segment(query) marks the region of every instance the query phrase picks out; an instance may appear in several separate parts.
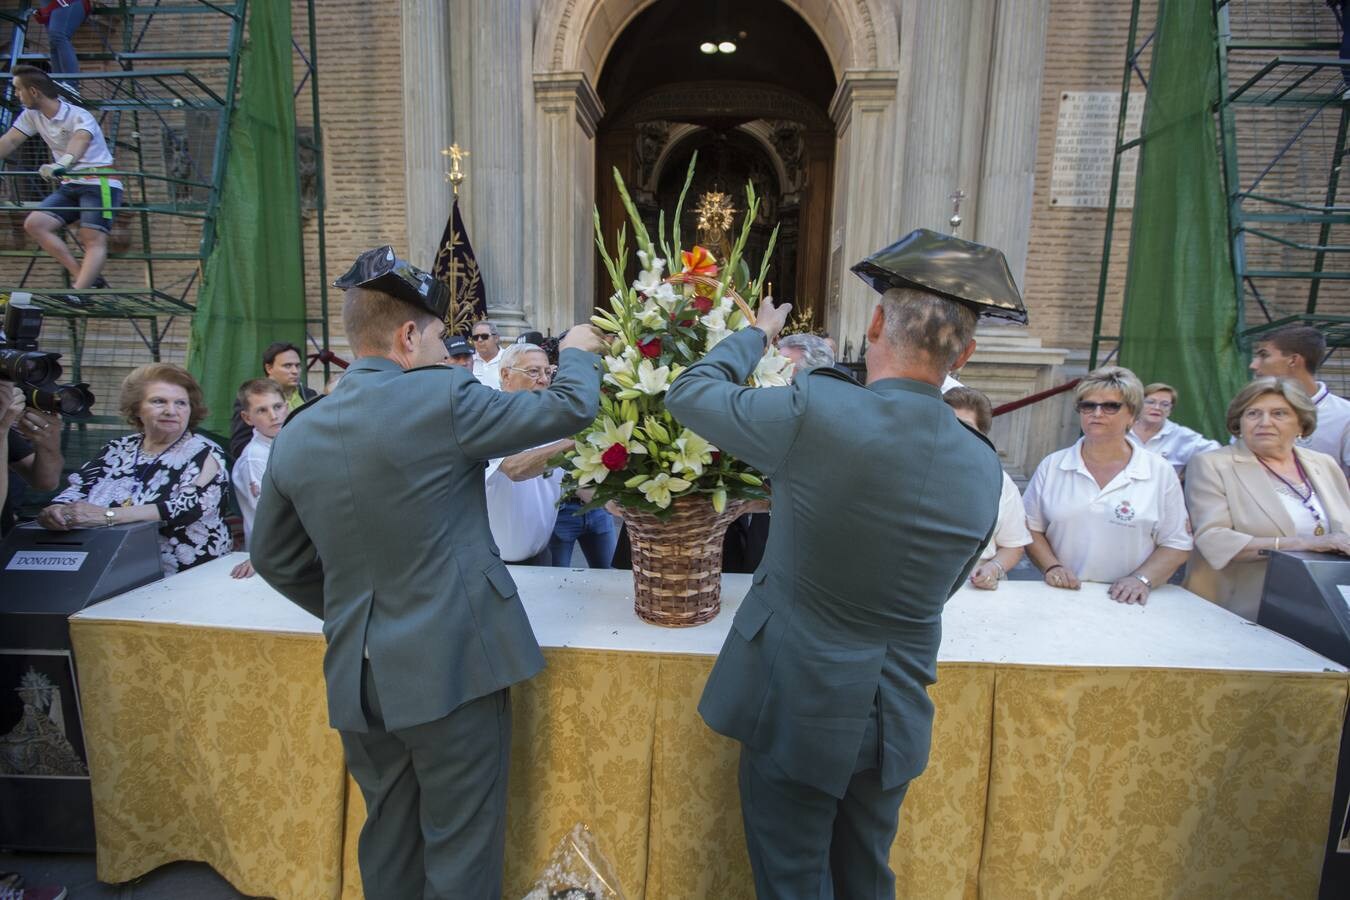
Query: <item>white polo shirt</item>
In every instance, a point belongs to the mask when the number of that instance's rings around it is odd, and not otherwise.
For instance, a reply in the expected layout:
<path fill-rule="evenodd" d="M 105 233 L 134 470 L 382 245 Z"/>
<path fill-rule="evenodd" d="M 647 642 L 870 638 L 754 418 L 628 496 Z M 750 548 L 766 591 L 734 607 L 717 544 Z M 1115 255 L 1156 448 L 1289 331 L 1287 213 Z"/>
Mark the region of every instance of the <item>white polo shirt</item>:
<path fill-rule="evenodd" d="M 1032 538 L 1026 524 L 1026 515 L 1021 495 L 1012 479 L 1004 471 L 997 522 L 991 539 L 981 551 L 981 562 L 993 558 L 1000 548 L 1027 546 L 1032 543 Z"/>
<path fill-rule="evenodd" d="M 25 108 L 15 120 L 13 127 L 28 136 L 39 135 L 47 145 L 55 161 L 67 152 L 67 147 L 76 131 L 83 130 L 91 135 L 90 145 L 72 166 L 66 180 L 82 183 L 99 184 L 98 177 L 73 177 L 81 170 L 113 167 L 113 157 L 97 122 L 89 111 L 61 100 L 55 117 L 49 119 L 37 110 Z M 122 189 L 122 183 L 116 179 L 109 179 L 109 187 Z"/>
<path fill-rule="evenodd" d="M 491 533 L 504 561 L 515 562 L 529 559 L 544 549 L 553 534 L 561 492 L 562 471 L 559 467 L 546 474 L 518 482 L 512 480 L 499 470 L 502 458 L 490 460 L 485 473 L 486 505 Z"/>
<path fill-rule="evenodd" d="M 1146 442 L 1140 440 L 1132 429 L 1128 434 L 1128 438 L 1137 445 L 1166 459 L 1174 468 L 1179 476 L 1184 470 L 1186 465 L 1194 455 L 1220 449 L 1220 444 L 1189 428 L 1169 420 L 1165 421 L 1161 429 Z"/>
<path fill-rule="evenodd" d="M 1341 463 L 1343 471 L 1350 477 L 1350 401 L 1331 393 L 1323 382 L 1317 382 L 1317 390 L 1312 398 L 1317 410 L 1317 428 L 1308 439 L 1298 438 L 1296 443 L 1300 446 L 1328 454 Z"/>
<path fill-rule="evenodd" d="M 1044 533 L 1059 560 L 1081 580 L 1111 583 L 1134 572 L 1159 545 L 1188 552 L 1193 547 L 1181 485 L 1172 466 L 1159 455 L 1141 451 L 1136 443 L 1129 463 L 1105 488 L 1100 488 L 1081 458 L 1082 438 L 1072 446 L 1047 456 L 1037 468 L 1023 497 L 1029 529 Z"/>
<path fill-rule="evenodd" d="M 485 361 L 475 352 L 473 356 L 472 371 L 475 377 L 482 383 L 500 391 L 500 367 L 502 356 L 501 350 L 489 361 Z"/>
<path fill-rule="evenodd" d="M 246 548 L 251 536 L 251 531 L 262 482 L 273 441 L 254 429 L 252 438 L 236 460 L 231 473 L 231 481 L 243 520 Z"/>

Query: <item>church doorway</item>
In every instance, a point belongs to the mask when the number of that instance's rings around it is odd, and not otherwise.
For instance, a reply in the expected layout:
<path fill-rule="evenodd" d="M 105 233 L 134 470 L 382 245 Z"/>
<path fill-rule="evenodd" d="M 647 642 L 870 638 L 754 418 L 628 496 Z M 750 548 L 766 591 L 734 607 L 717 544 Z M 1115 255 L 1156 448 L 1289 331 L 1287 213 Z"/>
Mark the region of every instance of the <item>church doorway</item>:
<path fill-rule="evenodd" d="M 654 234 L 659 210 L 673 211 L 691 156 L 697 151 L 698 165 L 680 224 L 684 235 L 696 235 L 699 203 L 732 205 L 737 230 L 745 209 L 745 185 L 749 180 L 763 200 L 747 246 L 747 259 L 756 264 L 762 259 L 774 225 L 780 229 L 769 272 L 775 296 L 812 313 L 814 327 L 824 328 L 829 274 L 830 227 L 836 134 L 828 110 L 836 89 L 835 72 L 826 49 L 811 26 L 782 0 L 742 0 L 733 6 L 714 0 L 659 0 L 634 15 L 610 45 L 596 87 L 604 112 L 595 136 L 595 196 L 608 245 L 627 219 L 612 176 L 617 167 L 650 231 Z M 613 289 L 597 264 L 596 303 L 605 305 Z M 712 250 L 724 259 L 735 229 Z"/>

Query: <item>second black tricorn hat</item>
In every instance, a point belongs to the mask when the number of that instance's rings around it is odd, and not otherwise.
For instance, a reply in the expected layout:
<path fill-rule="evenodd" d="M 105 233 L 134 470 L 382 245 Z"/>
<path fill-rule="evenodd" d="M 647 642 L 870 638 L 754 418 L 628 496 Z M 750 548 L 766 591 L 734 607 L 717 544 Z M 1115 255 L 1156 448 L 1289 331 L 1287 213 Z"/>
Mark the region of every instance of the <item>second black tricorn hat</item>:
<path fill-rule="evenodd" d="M 978 316 L 1000 318 L 1023 324 L 1028 320 L 1026 309 L 1003 253 L 998 249 L 926 229 L 917 229 L 886 248 L 879 250 L 850 269 L 880 294 L 891 288 L 912 288 L 928 292 L 969 306 Z"/>
<path fill-rule="evenodd" d="M 362 253 L 347 272 L 333 283 L 335 287 L 344 289 L 360 287 L 381 292 L 426 311 L 443 320 L 448 312 L 450 298 L 447 286 L 430 274 L 397 257 L 392 247 L 387 245 Z"/>

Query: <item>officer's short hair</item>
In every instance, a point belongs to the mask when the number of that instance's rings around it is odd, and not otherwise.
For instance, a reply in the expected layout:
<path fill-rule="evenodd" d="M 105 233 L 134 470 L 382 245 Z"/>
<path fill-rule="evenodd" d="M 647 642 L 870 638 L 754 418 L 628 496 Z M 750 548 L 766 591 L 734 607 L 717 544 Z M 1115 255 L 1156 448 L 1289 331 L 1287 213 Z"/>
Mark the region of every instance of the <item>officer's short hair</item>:
<path fill-rule="evenodd" d="M 345 293 L 342 316 L 345 333 L 353 349 L 360 354 L 388 352 L 391 348 L 391 335 L 403 322 L 414 321 L 419 329 L 424 329 L 439 319 L 435 315 L 382 292 L 360 287 L 351 287 Z"/>
<path fill-rule="evenodd" d="M 785 348 L 799 350 L 802 355 L 802 368 L 808 368 L 829 367 L 835 365 L 835 358 L 827 342 L 821 337 L 811 334 L 795 334 L 782 337 L 777 341 L 780 351 Z"/>
<path fill-rule="evenodd" d="M 977 317 L 974 311 L 964 304 L 948 300 L 927 292 L 911 288 L 890 288 L 883 293 L 881 301 L 884 317 L 884 334 L 886 340 L 898 349 L 921 353 L 937 368 L 947 372 L 960 354 L 973 338 Z"/>

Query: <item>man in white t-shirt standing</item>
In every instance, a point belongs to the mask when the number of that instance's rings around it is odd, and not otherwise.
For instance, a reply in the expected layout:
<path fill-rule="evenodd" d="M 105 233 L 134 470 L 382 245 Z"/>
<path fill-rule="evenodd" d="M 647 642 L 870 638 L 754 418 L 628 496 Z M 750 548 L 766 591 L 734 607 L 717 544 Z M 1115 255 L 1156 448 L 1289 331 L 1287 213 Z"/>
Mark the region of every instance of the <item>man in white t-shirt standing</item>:
<path fill-rule="evenodd" d="M 472 372 L 480 382 L 495 389 L 502 389 L 500 371 L 502 358 L 499 346 L 500 340 L 497 327 L 490 321 L 485 320 L 474 323 L 470 337 L 475 351 L 472 361 Z"/>
<path fill-rule="evenodd" d="M 549 542 L 553 534 L 561 492 L 562 469 L 549 467 L 549 459 L 572 446 L 572 441 L 564 439 L 489 462 L 485 474 L 486 504 L 490 529 L 503 561 L 517 564 L 547 566 L 551 564 Z M 496 357 L 501 367 L 500 389 L 506 393 L 548 389 L 554 371 L 544 350 L 534 344 L 511 344 Z M 476 330 L 484 323 L 477 323 Z"/>
<path fill-rule="evenodd" d="M 1268 376 L 1293 379 L 1307 394 L 1317 409 L 1317 428 L 1309 437 L 1296 439 L 1298 445 L 1330 455 L 1340 462 L 1343 471 L 1350 477 L 1350 401 L 1331 393 L 1325 383 L 1313 378 L 1327 352 L 1326 338 L 1317 329 L 1307 326 L 1285 326 L 1259 336 L 1253 346 L 1253 358 L 1249 368 L 1254 377 Z"/>
<path fill-rule="evenodd" d="M 70 273 L 74 290 L 108 287 L 100 275 L 107 253 L 107 240 L 115 212 L 122 202 L 122 182 L 105 174 L 113 168 L 113 156 L 91 112 L 62 100 L 57 85 L 44 71 L 31 66 L 16 66 L 12 73 L 15 92 L 24 109 L 0 141 L 0 161 L 8 157 L 27 139 L 38 134 L 52 153 L 53 161 L 40 167 L 39 174 L 55 183 L 56 187 L 25 220 L 25 230 Z M 79 221 L 79 237 L 84 249 L 83 262 L 75 260 L 60 230 Z M 75 294 L 65 298 L 74 305 L 85 305 L 85 300 Z"/>

